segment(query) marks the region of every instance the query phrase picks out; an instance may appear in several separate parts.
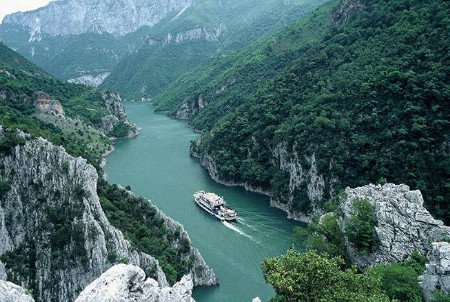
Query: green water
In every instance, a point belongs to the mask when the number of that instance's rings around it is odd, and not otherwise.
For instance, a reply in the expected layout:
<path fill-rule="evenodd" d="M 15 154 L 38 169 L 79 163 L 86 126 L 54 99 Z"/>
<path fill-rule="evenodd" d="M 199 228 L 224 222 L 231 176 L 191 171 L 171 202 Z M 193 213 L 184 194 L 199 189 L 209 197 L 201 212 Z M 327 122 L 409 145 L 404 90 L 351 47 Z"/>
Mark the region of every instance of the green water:
<path fill-rule="evenodd" d="M 260 269 L 260 263 L 267 257 L 283 254 L 291 245 L 292 229 L 295 223 L 286 219 L 284 213 L 269 207 L 269 202 L 266 197 L 237 188 L 222 186 L 212 181 L 207 173 L 201 167 L 197 160 L 191 158 L 188 153 L 190 141 L 199 137 L 182 123 L 159 114 L 155 114 L 148 103 L 125 103 L 129 118 L 141 128 L 141 134 L 136 138 L 117 142 L 115 151 L 108 158 L 108 163 L 105 169 L 110 181 L 124 186 L 130 185 L 135 193 L 147 197 L 164 212 L 184 225 L 195 245 L 220 279 L 220 286 L 198 288 L 194 289 L 194 298 L 199 302 L 209 301 L 220 302 L 249 302 L 256 296 L 267 302 L 274 293 L 270 286 L 264 282 Z M 224 196 L 225 200 L 236 210 L 239 216 L 239 222 L 226 225 L 206 214 L 195 205 L 192 195 L 197 190 L 212 191 Z"/>

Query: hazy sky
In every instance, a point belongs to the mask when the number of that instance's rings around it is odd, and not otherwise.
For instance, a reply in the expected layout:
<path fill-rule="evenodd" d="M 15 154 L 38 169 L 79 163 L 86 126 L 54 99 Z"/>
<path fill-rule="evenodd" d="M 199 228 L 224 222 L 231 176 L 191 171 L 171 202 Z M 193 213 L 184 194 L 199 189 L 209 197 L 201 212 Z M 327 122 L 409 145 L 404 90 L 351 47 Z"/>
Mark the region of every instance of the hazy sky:
<path fill-rule="evenodd" d="M 0 22 L 2 21 L 5 15 L 15 12 L 20 11 L 26 11 L 33 10 L 40 7 L 44 6 L 53 0 L 0 0 Z"/>

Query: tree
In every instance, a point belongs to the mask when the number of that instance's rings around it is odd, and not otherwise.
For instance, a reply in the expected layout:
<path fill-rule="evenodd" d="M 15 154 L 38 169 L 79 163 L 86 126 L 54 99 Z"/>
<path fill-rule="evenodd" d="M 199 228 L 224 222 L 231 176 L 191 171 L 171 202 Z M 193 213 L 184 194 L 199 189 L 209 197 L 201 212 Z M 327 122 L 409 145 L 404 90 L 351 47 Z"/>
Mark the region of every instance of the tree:
<path fill-rule="evenodd" d="M 383 289 L 390 298 L 405 302 L 421 302 L 421 291 L 418 282 L 419 273 L 415 271 L 414 267 L 405 262 L 406 263 L 395 263 L 382 265 L 378 265 L 368 271 L 374 274 L 381 279 L 382 287 Z"/>
<path fill-rule="evenodd" d="M 346 233 L 350 242 L 358 249 L 361 254 L 369 253 L 374 245 L 375 233 L 376 218 L 373 207 L 368 200 L 364 199 L 358 199 L 353 202 L 354 213 L 346 219 Z"/>
<path fill-rule="evenodd" d="M 342 258 L 330 258 L 326 255 L 320 255 L 313 251 L 300 254 L 291 248 L 286 255 L 280 258 L 276 257 L 265 260 L 262 267 L 265 280 L 274 287 L 276 294 L 274 301 L 291 302 L 331 302 L 335 301 L 344 302 L 358 302 L 362 301 L 381 302 L 390 302 L 389 298 L 382 292 L 380 285 L 380 279 L 372 274 L 358 274 L 355 268 L 347 269 L 342 269 L 344 262 Z"/>

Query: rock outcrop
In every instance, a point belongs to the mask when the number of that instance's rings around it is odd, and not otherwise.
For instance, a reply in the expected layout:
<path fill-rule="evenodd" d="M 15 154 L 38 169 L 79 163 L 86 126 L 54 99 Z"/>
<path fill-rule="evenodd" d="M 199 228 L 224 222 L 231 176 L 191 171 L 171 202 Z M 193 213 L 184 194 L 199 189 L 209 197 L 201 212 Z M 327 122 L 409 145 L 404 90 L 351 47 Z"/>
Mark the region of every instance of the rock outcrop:
<path fill-rule="evenodd" d="M 129 121 L 125 112 L 119 93 L 110 91 L 103 91 L 102 96 L 106 109 L 110 114 L 102 118 L 102 130 L 107 134 L 114 135 L 114 129 L 119 125 L 124 125 L 128 132 L 120 138 L 130 138 L 135 136 L 139 134 L 139 130 L 136 125 L 135 125 Z"/>
<path fill-rule="evenodd" d="M 425 301 L 430 301 L 432 297 L 434 292 L 437 290 L 443 291 L 445 293 L 450 294 L 450 242 L 436 242 L 432 244 L 433 249 L 428 258 L 430 262 L 426 266 L 426 273 L 422 276 L 421 285 L 423 292 L 423 296 Z"/>
<path fill-rule="evenodd" d="M 316 157 L 314 153 L 302 160 L 308 164 L 306 165 L 302 164 L 298 154 L 295 150 L 296 146 L 289 149 L 286 143 L 279 144 L 271 151 L 273 156 L 271 163 L 276 166 L 281 170 L 287 173 L 289 180 L 288 184 L 289 190 L 287 196 L 274 196 L 267 191 L 261 188 L 255 187 L 247 183 L 231 182 L 222 180 L 219 175 L 218 166 L 213 156 L 206 154 L 201 154 L 197 152 L 198 146 L 202 142 L 198 141 L 191 146 L 190 154 L 194 157 L 199 158 L 201 164 L 209 173 L 214 180 L 219 183 L 230 186 L 241 186 L 250 191 L 266 195 L 270 197 L 270 205 L 286 212 L 289 218 L 306 223 L 310 223 L 313 217 L 319 217 L 324 213 L 321 208 L 321 204 L 324 199 L 331 198 L 335 193 L 335 186 L 337 179 L 330 173 L 331 176 L 326 177 L 318 172 Z M 292 209 L 293 199 L 301 193 L 303 199 L 307 199 L 310 206 L 307 213 Z M 185 114 L 189 118 L 192 107 L 186 107 L 187 111 L 182 112 L 178 110 L 177 114 Z M 331 172 L 332 166 L 330 163 L 329 169 Z"/>
<path fill-rule="evenodd" d="M 35 105 L 37 109 L 44 113 L 51 114 L 52 114 L 59 117 L 64 117 L 65 115 L 64 110 L 59 100 L 54 99 L 47 95 L 46 93 L 42 92 L 37 92 L 35 101 Z"/>
<path fill-rule="evenodd" d="M 73 301 L 82 289 L 109 268 L 118 262 L 125 261 L 140 267 L 149 275 L 157 279 L 161 286 L 168 285 L 164 274 L 157 260 L 151 256 L 134 249 L 119 230 L 110 225 L 101 207 L 97 193 L 97 173 L 94 167 L 88 164 L 85 159 L 72 157 L 61 147 L 56 146 L 41 138 L 26 141 L 23 145 L 17 145 L 8 153 L 0 157 L 0 181 L 8 187 L 3 193 L 0 208 L 0 258 L 5 262 L 8 273 L 16 280 L 20 280 L 22 286 L 32 288 L 37 301 Z M 196 249 L 191 249 L 198 267 L 194 266 L 193 271 L 198 271 L 200 275 L 196 276 L 196 284 L 210 284 L 214 275 Z M 167 220 L 168 227 L 175 222 Z M 210 279 L 202 280 L 207 274 Z M 200 272 L 209 272 L 204 276 Z"/>
<path fill-rule="evenodd" d="M 144 271 L 138 267 L 131 265 L 120 264 L 114 266 L 101 275 L 101 276 L 86 287 L 74 302 L 127 302 L 131 301 L 142 302 L 170 302 L 174 301 L 181 302 L 195 302 L 192 296 L 193 283 L 190 276 L 185 276 L 172 287 L 161 287 L 156 280 L 150 278 L 146 278 Z"/>
<path fill-rule="evenodd" d="M 0 280 L 0 301 L 9 302 L 34 302 L 35 300 L 29 295 L 25 289 L 21 287 L 10 282 Z"/>
<path fill-rule="evenodd" d="M 105 79 L 109 76 L 110 72 L 105 72 L 95 75 L 83 75 L 79 77 L 71 79 L 68 80 L 69 83 L 83 84 L 89 86 L 97 87 L 102 84 Z"/>
<path fill-rule="evenodd" d="M 13 25 L 18 25 L 27 28 L 30 34 L 29 41 L 39 41 L 43 35 L 58 36 L 62 36 L 79 34 L 91 32 L 98 33 L 108 33 L 117 36 L 121 36 L 135 31 L 143 26 L 153 26 L 171 14 L 183 11 L 195 2 L 192 0 L 158 1 L 134 0 L 108 0 L 104 1 L 96 0 L 63 0 L 52 2 L 45 7 L 31 12 L 19 12 L 5 17 L 2 23 Z"/>
<path fill-rule="evenodd" d="M 450 237 L 450 227 L 444 225 L 442 221 L 434 219 L 424 206 L 424 201 L 420 191 L 418 190 L 411 191 L 407 185 L 396 185 L 392 184 L 376 185 L 369 185 L 352 189 L 348 187 L 345 191 L 345 199 L 341 207 L 343 215 L 343 222 L 353 214 L 353 203 L 355 200 L 364 199 L 370 202 L 373 207 L 376 218 L 376 224 L 375 229 L 376 233 L 375 246 L 372 252 L 367 255 L 360 255 L 356 249 L 349 243 L 348 246 L 348 253 L 352 261 L 363 268 L 380 263 L 384 263 L 397 262 L 405 260 L 415 251 L 419 252 L 423 255 L 429 255 L 432 251 L 432 243 L 443 240 Z M 341 228 L 345 229 L 344 224 Z"/>
<path fill-rule="evenodd" d="M 0 262 L 0 301 L 5 302 L 34 302 L 34 299 L 28 294 L 26 290 L 21 287 L 14 284 L 6 281 L 7 275 L 5 269 L 4 264 Z"/>

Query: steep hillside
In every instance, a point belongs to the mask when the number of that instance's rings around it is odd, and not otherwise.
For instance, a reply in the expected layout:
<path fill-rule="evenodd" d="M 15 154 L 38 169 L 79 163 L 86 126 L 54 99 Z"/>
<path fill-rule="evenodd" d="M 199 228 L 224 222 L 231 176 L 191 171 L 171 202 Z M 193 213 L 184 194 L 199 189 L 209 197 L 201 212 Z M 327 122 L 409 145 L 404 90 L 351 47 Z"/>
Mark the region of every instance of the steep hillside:
<path fill-rule="evenodd" d="M 0 43 L 0 111 L 1 109 L 0 124 L 6 127 L 23 129 L 35 136 L 42 136 L 57 144 L 63 145 L 71 154 L 83 156 L 93 164 L 99 166 L 103 155 L 110 147 L 108 136 L 113 137 L 124 137 L 136 135 L 137 129 L 127 119 L 120 101 L 120 97 L 115 93 L 98 90 L 79 85 L 65 83 L 55 79 L 44 72 L 38 67 L 32 64 L 4 45 Z"/>
<path fill-rule="evenodd" d="M 181 225 L 164 215 L 146 199 L 137 197 L 128 191 L 109 184 L 103 179 L 101 164 L 105 153 L 111 150 L 111 139 L 136 135 L 138 130 L 127 118 L 120 101 L 118 94 L 56 80 L 0 43 L 0 261 L 6 265 L 9 280 L 28 289 L 37 301 L 73 301 L 82 289 L 110 267 L 121 262 L 130 262 L 144 269 L 147 275 L 157 279 L 161 287 L 173 283 L 190 273 L 195 285 L 213 285 L 218 281 L 197 250 L 192 247 L 190 239 Z"/>
<path fill-rule="evenodd" d="M 174 116 L 192 119 L 191 123 L 195 128 L 206 131 L 200 141 L 193 145 L 192 151 L 217 180 L 231 184 L 238 184 L 267 192 L 272 198 L 272 204 L 289 212 L 291 216 L 304 220 L 328 208 L 328 201 L 345 187 L 388 181 L 406 184 L 423 192 L 427 208 L 435 215 L 449 223 L 449 149 L 450 117 L 448 71 L 449 44 L 447 34 L 450 25 L 447 17 L 450 12 L 449 2 L 441 1 L 381 1 L 344 0 L 330 2 L 283 32 L 233 57 L 213 61 L 180 79 L 154 101 L 159 109 L 171 111 Z"/>
<path fill-rule="evenodd" d="M 54 75 L 64 80 L 73 79 L 79 82 L 98 83 L 102 81 L 125 54 L 130 49 L 140 43 L 148 29 L 169 16 L 173 16 L 193 4 L 194 0 L 161 1 L 151 2 L 140 0 L 121 1 L 121 0 L 93 1 L 64 0 L 52 2 L 45 7 L 29 12 L 21 12 L 6 16 L 0 27 L 0 40 L 41 66 Z"/>
<path fill-rule="evenodd" d="M 94 1 L 84 1 L 65 0 L 52 2 L 47 6 L 31 12 L 16 13 L 6 17 L 0 27 L 0 40 L 60 79 L 98 86 L 109 76 L 102 87 L 117 90 L 126 98 L 148 98 L 161 91 L 181 74 L 197 66 L 212 56 L 243 48 L 258 39 L 280 29 L 301 17 L 305 12 L 313 9 L 327 0 L 295 0 L 291 1 L 277 0 L 252 1 L 187 0 L 146 2 L 141 0 L 124 1 L 120 0 Z"/>
<path fill-rule="evenodd" d="M 161 91 L 176 79 L 181 74 L 198 66 L 209 58 L 241 49 L 262 37 L 270 34 L 297 20 L 307 12 L 315 8 L 326 0 L 301 0 L 289 1 L 273 0 L 257 1 L 253 0 L 241 1 L 232 0 L 222 1 L 211 1 L 201 0 L 173 18 L 164 20 L 152 28 L 140 48 L 125 56 L 104 82 L 103 87 L 109 88 L 116 87 L 125 98 L 147 98 L 152 97 Z"/>

